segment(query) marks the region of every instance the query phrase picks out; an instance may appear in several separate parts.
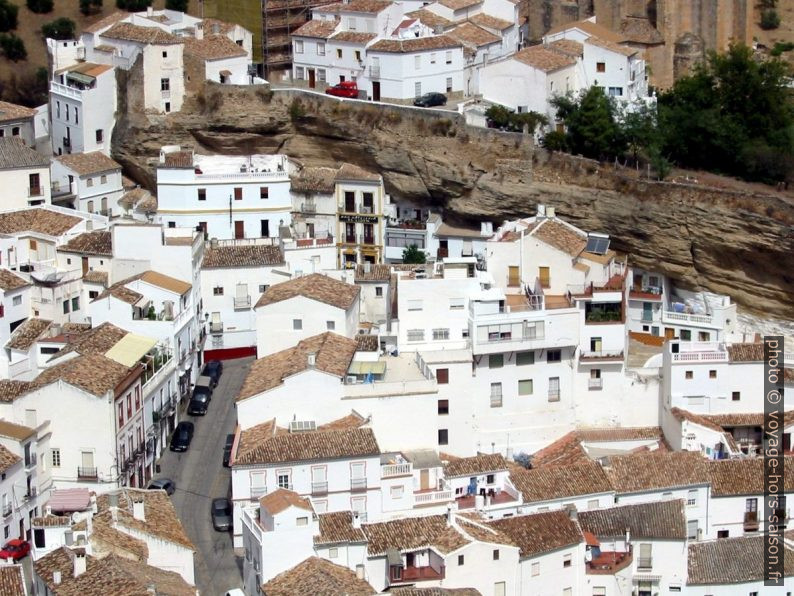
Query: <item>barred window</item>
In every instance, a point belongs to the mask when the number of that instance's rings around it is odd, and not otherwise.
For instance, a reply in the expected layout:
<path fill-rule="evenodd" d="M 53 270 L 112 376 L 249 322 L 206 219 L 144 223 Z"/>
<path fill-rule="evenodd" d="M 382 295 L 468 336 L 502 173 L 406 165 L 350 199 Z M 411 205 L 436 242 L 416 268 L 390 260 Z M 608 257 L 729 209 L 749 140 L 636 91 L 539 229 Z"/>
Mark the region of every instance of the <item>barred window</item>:
<path fill-rule="evenodd" d="M 407 337 L 408 341 L 424 341 L 424 330 L 420 329 L 410 329 L 407 333 Z"/>

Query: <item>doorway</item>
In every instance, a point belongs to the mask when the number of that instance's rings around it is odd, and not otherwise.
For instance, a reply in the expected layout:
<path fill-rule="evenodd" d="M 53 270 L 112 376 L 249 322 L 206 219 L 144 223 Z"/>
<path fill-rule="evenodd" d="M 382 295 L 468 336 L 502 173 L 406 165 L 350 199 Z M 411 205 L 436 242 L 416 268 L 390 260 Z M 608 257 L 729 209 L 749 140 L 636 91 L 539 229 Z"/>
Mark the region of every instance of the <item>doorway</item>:
<path fill-rule="evenodd" d="M 314 89 L 316 85 L 316 79 L 315 70 L 313 69 L 307 69 L 308 73 L 308 80 L 309 88 L 310 88 Z"/>
<path fill-rule="evenodd" d="M 429 471 L 428 469 L 421 469 L 420 472 L 420 490 L 426 490 L 430 488 L 430 484 Z"/>
<path fill-rule="evenodd" d="M 234 229 L 235 239 L 240 239 L 244 238 L 244 222 L 240 220 L 234 222 Z"/>
<path fill-rule="evenodd" d="M 668 339 L 674 339 L 675 335 L 675 331 L 674 328 L 665 327 L 665 338 Z"/>
<path fill-rule="evenodd" d="M 380 101 L 381 97 L 380 81 L 373 81 L 372 84 L 372 95 L 373 101 Z"/>
<path fill-rule="evenodd" d="M 519 267 L 517 266 L 508 266 L 508 286 L 520 286 Z"/>

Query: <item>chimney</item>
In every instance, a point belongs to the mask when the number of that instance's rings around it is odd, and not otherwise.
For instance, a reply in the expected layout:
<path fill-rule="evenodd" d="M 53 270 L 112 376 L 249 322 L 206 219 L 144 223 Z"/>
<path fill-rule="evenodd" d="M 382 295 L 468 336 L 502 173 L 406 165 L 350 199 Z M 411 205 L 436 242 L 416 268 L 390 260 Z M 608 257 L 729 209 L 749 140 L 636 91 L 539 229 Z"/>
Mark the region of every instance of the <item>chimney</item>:
<path fill-rule="evenodd" d="M 118 493 L 112 493 L 108 495 L 108 501 L 109 509 L 111 513 L 112 521 L 115 522 L 117 521 L 118 507 L 119 498 Z"/>
<path fill-rule="evenodd" d="M 145 521 L 145 507 L 144 498 L 140 497 L 133 500 L 133 515 L 134 519 L 141 521 Z"/>
<path fill-rule="evenodd" d="M 72 531 L 71 530 L 67 530 L 64 534 L 64 541 L 66 546 L 72 546 L 74 542 L 74 536 Z"/>
<path fill-rule="evenodd" d="M 361 580 L 364 580 L 364 566 L 359 564 L 356 568 L 356 577 Z"/>
<path fill-rule="evenodd" d="M 215 36 L 216 35 L 220 34 L 220 25 L 217 23 L 213 23 L 211 27 L 212 32 Z"/>
<path fill-rule="evenodd" d="M 629 546 L 631 539 L 631 532 L 629 527 L 626 527 L 625 532 L 625 542 L 627 547 Z"/>
<path fill-rule="evenodd" d="M 542 218 L 546 217 L 546 208 L 545 204 L 538 204 L 537 207 L 537 216 L 538 218 Z"/>
<path fill-rule="evenodd" d="M 578 511 L 575 505 L 570 505 L 568 508 L 568 515 L 570 520 L 573 521 L 577 521 L 578 519 Z"/>
<path fill-rule="evenodd" d="M 369 262 L 365 262 L 364 265 L 364 272 L 365 274 L 369 274 L 371 271 L 371 263 Z"/>
<path fill-rule="evenodd" d="M 307 364 L 309 368 L 314 368 L 316 365 L 316 353 L 314 352 L 309 352 L 307 355 Z"/>
<path fill-rule="evenodd" d="M 359 514 L 359 512 L 353 510 L 352 515 L 352 527 L 355 528 L 360 528 L 361 526 L 361 520 Z"/>
<path fill-rule="evenodd" d="M 549 218 L 553 218 L 556 216 L 555 207 L 549 206 L 547 209 L 547 213 Z"/>
<path fill-rule="evenodd" d="M 446 516 L 446 521 L 448 526 L 450 526 L 454 524 L 452 522 L 453 518 L 453 512 L 452 505 L 451 503 L 447 505 Z"/>
<path fill-rule="evenodd" d="M 61 583 L 62 576 L 60 571 L 53 571 L 53 583 L 56 585 L 60 585 Z"/>
<path fill-rule="evenodd" d="M 85 573 L 86 569 L 86 555 L 84 550 L 81 549 L 74 552 L 73 566 L 74 576 L 76 578 Z"/>
<path fill-rule="evenodd" d="M 147 16 L 152 16 L 154 11 L 152 6 L 151 5 L 147 7 Z"/>
<path fill-rule="evenodd" d="M 98 513 L 97 498 L 95 493 L 92 493 L 90 497 L 90 504 L 93 515 L 94 514 Z"/>
<path fill-rule="evenodd" d="M 218 240 L 216 237 L 212 237 L 210 241 L 211 248 L 215 249 L 216 248 L 218 247 Z"/>

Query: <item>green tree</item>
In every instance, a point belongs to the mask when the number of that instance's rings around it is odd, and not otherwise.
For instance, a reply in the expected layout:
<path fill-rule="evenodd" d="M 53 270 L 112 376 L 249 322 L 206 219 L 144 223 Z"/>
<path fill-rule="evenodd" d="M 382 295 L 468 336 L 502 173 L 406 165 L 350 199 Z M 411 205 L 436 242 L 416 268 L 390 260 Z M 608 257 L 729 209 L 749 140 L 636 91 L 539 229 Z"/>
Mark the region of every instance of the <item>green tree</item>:
<path fill-rule="evenodd" d="M 188 8 L 188 0 L 167 0 L 165 5 L 167 9 L 182 12 L 186 12 Z"/>
<path fill-rule="evenodd" d="M 575 98 L 570 96 L 557 96 L 550 101 L 557 111 L 557 118 L 566 125 L 566 143 L 571 152 L 595 159 L 609 159 L 622 154 L 626 146 L 622 129 L 616 118 L 616 110 L 613 101 L 606 96 L 602 88 L 591 87 Z"/>
<path fill-rule="evenodd" d="M 761 16 L 760 27 L 764 30 L 770 30 L 777 29 L 780 25 L 780 18 L 776 10 L 772 9 L 766 9 L 762 11 Z"/>
<path fill-rule="evenodd" d="M 79 0 L 80 12 L 84 15 L 89 15 L 94 14 L 100 12 L 103 4 L 103 0 Z"/>
<path fill-rule="evenodd" d="M 50 38 L 58 40 L 64 40 L 73 39 L 75 35 L 75 23 L 70 19 L 62 17 L 42 26 L 42 33 L 45 38 Z"/>
<path fill-rule="evenodd" d="M 54 0 L 27 0 L 26 3 L 27 8 L 33 12 L 39 14 L 43 14 L 48 13 L 52 11 L 54 7 Z"/>
<path fill-rule="evenodd" d="M 426 261 L 426 257 L 424 252 L 419 250 L 416 245 L 412 244 L 404 249 L 402 256 L 403 263 L 408 264 L 424 264 Z"/>
<path fill-rule="evenodd" d="M 17 28 L 18 6 L 6 0 L 0 0 L 0 32 L 7 32 Z"/>
<path fill-rule="evenodd" d="M 19 37 L 12 33 L 2 33 L 0 36 L 0 48 L 6 58 L 14 62 L 26 59 L 27 55 L 26 49 L 23 41 Z"/>
<path fill-rule="evenodd" d="M 136 12 L 146 10 L 152 4 L 152 0 L 116 0 L 116 4 L 117 8 L 131 12 Z"/>

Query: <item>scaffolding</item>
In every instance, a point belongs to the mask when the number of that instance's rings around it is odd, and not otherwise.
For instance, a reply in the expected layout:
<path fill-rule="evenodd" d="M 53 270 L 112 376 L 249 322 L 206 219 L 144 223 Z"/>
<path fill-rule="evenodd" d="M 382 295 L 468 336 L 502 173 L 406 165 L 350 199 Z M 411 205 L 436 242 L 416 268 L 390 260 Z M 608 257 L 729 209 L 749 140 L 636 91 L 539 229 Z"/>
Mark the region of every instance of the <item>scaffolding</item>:
<path fill-rule="evenodd" d="M 330 3 L 330 0 L 262 0 L 262 51 L 265 76 L 269 80 L 273 72 L 286 70 L 291 67 L 292 57 L 290 34 L 310 19 L 312 9 Z"/>

